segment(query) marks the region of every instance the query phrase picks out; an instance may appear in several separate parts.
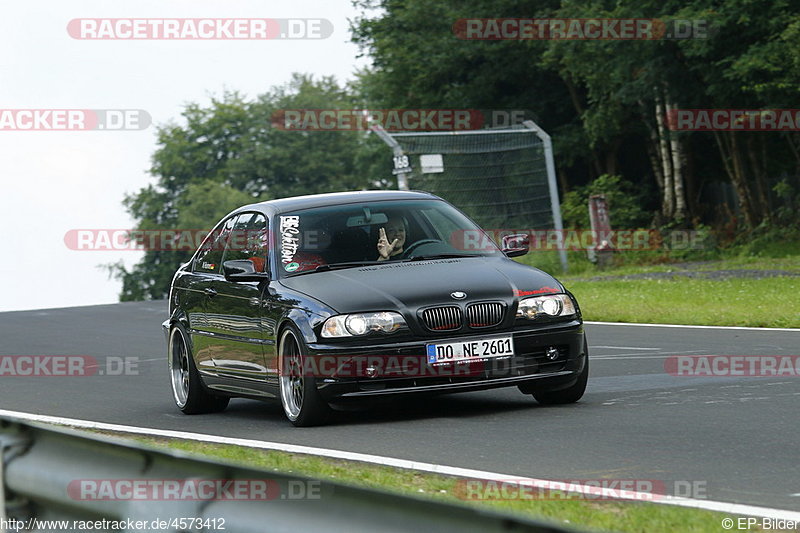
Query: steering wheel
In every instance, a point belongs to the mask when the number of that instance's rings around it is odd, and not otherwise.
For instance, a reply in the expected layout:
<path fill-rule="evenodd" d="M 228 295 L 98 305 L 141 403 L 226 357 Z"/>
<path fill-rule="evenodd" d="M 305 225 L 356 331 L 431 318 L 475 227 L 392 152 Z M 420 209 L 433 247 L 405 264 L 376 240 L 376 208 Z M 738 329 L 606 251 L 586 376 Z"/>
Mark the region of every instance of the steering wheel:
<path fill-rule="evenodd" d="M 421 246 L 427 244 L 439 243 L 440 245 L 443 241 L 436 239 L 423 239 L 414 243 L 405 250 L 402 255 L 405 258 L 410 258 L 413 251 L 417 250 Z"/>

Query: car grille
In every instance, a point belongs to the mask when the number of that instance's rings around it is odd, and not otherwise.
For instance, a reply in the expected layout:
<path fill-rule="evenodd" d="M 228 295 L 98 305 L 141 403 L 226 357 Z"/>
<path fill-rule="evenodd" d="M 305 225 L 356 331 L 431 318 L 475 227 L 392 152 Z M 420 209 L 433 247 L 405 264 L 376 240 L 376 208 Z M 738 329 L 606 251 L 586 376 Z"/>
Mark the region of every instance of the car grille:
<path fill-rule="evenodd" d="M 495 302 L 483 303 L 472 304 L 467 307 L 467 317 L 468 323 L 471 328 L 482 328 L 495 326 L 502 322 L 503 316 L 503 304 Z"/>
<path fill-rule="evenodd" d="M 424 310 L 422 314 L 422 318 L 425 326 L 431 330 L 438 331 L 447 331 L 459 329 L 462 323 L 462 314 L 459 306 L 443 306 Z"/>

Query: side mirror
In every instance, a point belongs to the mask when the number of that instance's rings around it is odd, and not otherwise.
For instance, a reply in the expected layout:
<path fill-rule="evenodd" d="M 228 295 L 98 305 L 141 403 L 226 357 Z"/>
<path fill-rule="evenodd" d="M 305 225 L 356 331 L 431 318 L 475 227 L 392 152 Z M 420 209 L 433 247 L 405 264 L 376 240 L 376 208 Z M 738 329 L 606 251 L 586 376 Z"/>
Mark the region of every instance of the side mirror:
<path fill-rule="evenodd" d="M 224 262 L 222 266 L 223 274 L 226 280 L 235 282 L 256 281 L 268 281 L 270 277 L 268 272 L 257 272 L 253 261 L 249 259 L 242 260 L 229 260 Z"/>
<path fill-rule="evenodd" d="M 504 235 L 502 238 L 502 252 L 508 257 L 515 257 L 527 254 L 530 248 L 530 238 L 528 234 L 514 234 L 510 235 Z"/>

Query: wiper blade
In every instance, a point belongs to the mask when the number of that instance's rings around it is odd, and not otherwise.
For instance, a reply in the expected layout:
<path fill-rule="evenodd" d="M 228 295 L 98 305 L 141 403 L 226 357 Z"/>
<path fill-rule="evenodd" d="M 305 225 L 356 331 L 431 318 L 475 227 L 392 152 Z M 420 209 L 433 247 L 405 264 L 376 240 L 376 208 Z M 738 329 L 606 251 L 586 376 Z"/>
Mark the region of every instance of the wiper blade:
<path fill-rule="evenodd" d="M 426 260 L 441 259 L 456 258 L 477 257 L 481 257 L 475 254 L 453 253 L 445 253 L 441 254 L 419 255 L 412 256 L 404 261 L 417 261 Z"/>
<path fill-rule="evenodd" d="M 294 277 L 318 272 L 357 267 L 362 266 L 367 266 L 382 263 L 375 261 L 361 261 L 359 262 L 346 262 L 320 265 L 313 269 L 289 273 L 287 277 Z"/>
<path fill-rule="evenodd" d="M 290 277 L 307 274 L 315 272 L 321 272 L 341 269 L 354 268 L 364 266 L 382 265 L 395 263 L 399 260 L 389 260 L 385 261 L 363 261 L 345 262 L 320 265 L 313 269 L 290 274 Z M 471 254 L 463 254 L 451 253 L 449 254 L 443 254 L 414 256 L 411 258 L 400 260 L 402 262 L 420 261 L 424 260 L 454 258 L 477 257 L 479 255 Z"/>
<path fill-rule="evenodd" d="M 352 268 L 362 266 L 366 266 L 380 264 L 383 262 L 375 261 L 358 261 L 354 262 L 346 262 L 329 264 L 319 265 L 312 271 L 317 272 L 326 271 L 340 269 Z"/>

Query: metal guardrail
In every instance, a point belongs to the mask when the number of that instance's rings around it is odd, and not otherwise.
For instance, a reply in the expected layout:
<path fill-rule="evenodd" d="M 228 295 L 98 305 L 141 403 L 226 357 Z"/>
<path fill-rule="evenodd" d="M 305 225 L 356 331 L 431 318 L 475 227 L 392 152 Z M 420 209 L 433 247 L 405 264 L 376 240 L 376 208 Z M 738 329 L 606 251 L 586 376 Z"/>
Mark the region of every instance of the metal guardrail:
<path fill-rule="evenodd" d="M 0 511 L 0 531 L 88 531 L 74 524 L 87 520 L 94 521 L 91 531 L 221 531 L 243 533 L 326 531 L 414 532 L 516 532 L 561 533 L 569 530 L 520 517 L 461 505 L 443 503 L 298 476 L 243 467 L 220 461 L 190 457 L 180 452 L 159 449 L 68 429 L 41 425 L 2 416 L 0 420 L 0 467 L 2 507 Z M 254 501 L 226 498 L 185 499 L 131 498 L 113 499 L 101 498 L 102 492 L 94 492 L 92 498 L 84 498 L 77 485 L 98 480 L 108 483 L 135 480 L 143 484 L 171 482 L 188 483 L 212 480 L 252 481 L 265 479 L 270 485 L 272 498 Z M 293 498 L 290 494 L 301 486 L 307 487 L 315 487 L 313 497 Z M 41 521 L 68 520 L 69 526 L 52 524 L 48 527 Z M 105 528 L 96 527 L 103 519 L 110 521 Z M 178 518 L 195 519 L 191 522 L 171 522 Z"/>

